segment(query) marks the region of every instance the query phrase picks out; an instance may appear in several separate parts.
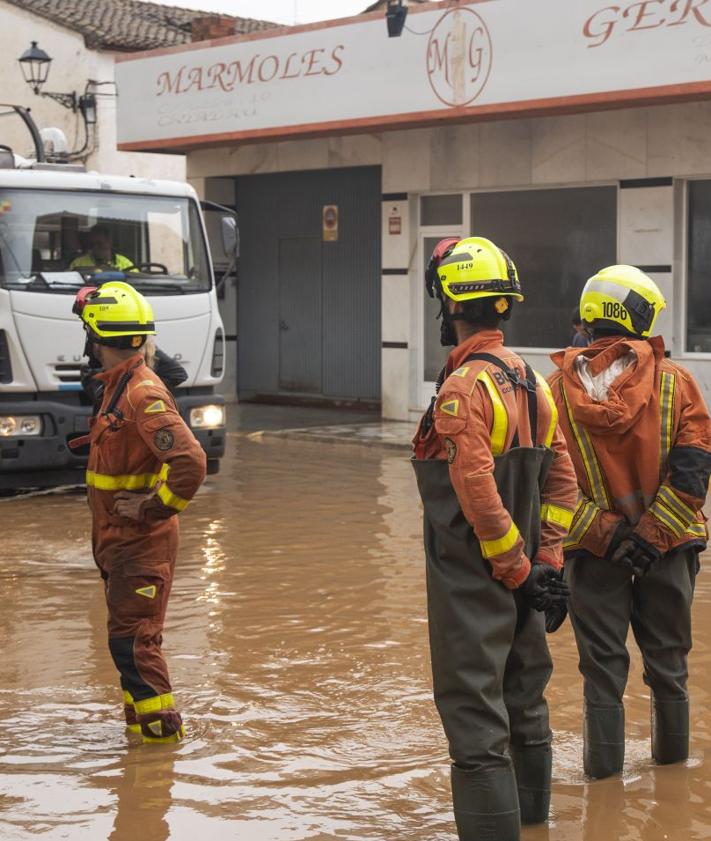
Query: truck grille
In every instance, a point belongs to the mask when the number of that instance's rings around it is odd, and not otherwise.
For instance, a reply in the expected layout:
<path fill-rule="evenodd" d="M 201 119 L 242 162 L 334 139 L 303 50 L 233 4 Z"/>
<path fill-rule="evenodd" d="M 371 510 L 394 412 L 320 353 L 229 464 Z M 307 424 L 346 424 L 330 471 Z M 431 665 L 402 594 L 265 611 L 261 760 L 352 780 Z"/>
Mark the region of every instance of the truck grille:
<path fill-rule="evenodd" d="M 77 364 L 55 364 L 53 368 L 55 376 L 60 383 L 80 383 L 80 366 Z"/>
<path fill-rule="evenodd" d="M 4 384 L 12 382 L 13 377 L 9 352 L 9 347 L 5 330 L 0 330 L 0 383 Z"/>

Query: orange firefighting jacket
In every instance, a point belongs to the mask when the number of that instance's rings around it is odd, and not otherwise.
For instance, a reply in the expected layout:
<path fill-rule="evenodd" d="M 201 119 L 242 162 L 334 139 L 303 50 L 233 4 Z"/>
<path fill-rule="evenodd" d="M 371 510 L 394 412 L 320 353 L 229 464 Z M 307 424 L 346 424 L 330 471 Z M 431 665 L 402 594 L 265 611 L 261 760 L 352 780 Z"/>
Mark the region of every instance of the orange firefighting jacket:
<path fill-rule="evenodd" d="M 583 549 L 598 557 L 605 557 L 616 529 L 626 521 L 643 540 L 665 554 L 677 546 L 694 543 L 705 547 L 708 535 L 702 510 L 711 470 L 711 421 L 696 381 L 686 370 L 664 357 L 664 344 L 660 336 L 646 341 L 612 337 L 597 340 L 587 349 L 569 348 L 551 357 L 559 369 L 549 379 L 577 475 L 580 495 L 571 531 L 563 546 L 568 553 Z M 588 394 L 576 371 L 576 358 L 583 353 L 590 361 L 590 374 L 597 375 L 608 368 L 612 362 L 633 351 L 637 359 L 612 382 L 607 399 L 597 403 Z"/>
<path fill-rule="evenodd" d="M 89 502 L 93 515 L 92 537 L 95 559 L 100 568 L 109 572 L 114 564 L 174 559 L 177 550 L 178 530 L 176 514 L 184 509 L 203 481 L 206 470 L 205 453 L 179 414 L 172 397 L 160 379 L 145 363 L 142 355 L 138 354 L 127 361 L 97 376 L 105 385 L 101 409 L 91 423 L 89 463 L 86 478 Z M 154 489 L 155 495 L 144 508 L 144 520 L 137 523 L 114 514 L 114 493 L 125 490 L 146 492 Z M 124 375 L 130 373 L 131 378 L 110 415 L 105 414 Z"/>
<path fill-rule="evenodd" d="M 446 365 L 446 377 L 436 400 L 433 426 L 426 431 L 424 417 L 414 440 L 415 458 L 448 459 L 451 481 L 464 515 L 480 543 L 482 554 L 491 563 L 493 576 L 511 589 L 518 587 L 530 573 L 530 561 L 525 555 L 523 541 L 499 495 L 494 477 L 494 457 L 510 450 L 517 430 L 520 446 L 544 445 L 552 449 L 555 457 L 541 494 L 541 541 L 536 560 L 560 569 L 563 562 L 562 541 L 572 520 L 577 494 L 575 475 L 563 436 L 557 424 L 557 412 L 547 384 L 538 374 L 537 402 L 538 420 L 537 440 L 532 442 L 526 393 L 524 389 L 514 389 L 496 365 L 481 360 L 464 362 L 473 353 L 493 354 L 525 379 L 525 363 L 514 353 L 503 346 L 503 334 L 497 330 L 485 330 L 476 334 L 451 352 Z"/>

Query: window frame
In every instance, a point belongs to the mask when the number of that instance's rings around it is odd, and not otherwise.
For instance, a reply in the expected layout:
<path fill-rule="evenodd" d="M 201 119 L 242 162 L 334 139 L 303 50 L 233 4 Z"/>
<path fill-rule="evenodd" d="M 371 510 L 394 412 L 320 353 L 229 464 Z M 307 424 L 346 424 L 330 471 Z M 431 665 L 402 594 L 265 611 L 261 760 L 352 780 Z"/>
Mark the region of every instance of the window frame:
<path fill-rule="evenodd" d="M 493 186 L 484 186 L 461 191 L 463 205 L 462 212 L 462 225 L 449 228 L 441 225 L 433 226 L 421 225 L 421 197 L 433 195 L 451 195 L 457 191 L 450 190 L 427 191 L 417 194 L 417 264 L 415 306 L 418 347 L 417 359 L 418 403 L 420 407 L 427 405 L 434 391 L 435 383 L 426 381 L 424 377 L 425 366 L 424 285 L 424 279 L 421 268 L 425 264 L 424 239 L 430 237 L 443 237 L 460 234 L 470 230 L 472 197 L 478 194 L 497 192 L 501 193 L 575 189 L 603 187 L 614 187 L 616 191 L 615 249 L 616 259 L 619 259 L 620 237 L 620 181 L 607 180 L 594 182 L 578 181 L 562 184 L 543 184 L 499 187 Z M 511 350 L 522 355 L 549 355 L 561 349 L 557 347 L 530 347 L 510 346 Z M 695 354 L 693 358 L 701 358 L 703 354 Z"/>
<path fill-rule="evenodd" d="M 673 325 L 675 336 L 673 350 L 678 359 L 703 362 L 711 360 L 711 351 L 690 351 L 688 343 L 688 330 L 689 320 L 688 315 L 690 271 L 690 249 L 689 245 L 690 229 L 690 193 L 689 186 L 691 182 L 706 181 L 711 182 L 711 174 L 687 177 L 674 183 L 679 185 L 674 197 L 674 230 L 675 236 L 674 261 L 672 267 L 674 278 L 674 296 L 678 302 L 677 311 L 673 318 Z"/>

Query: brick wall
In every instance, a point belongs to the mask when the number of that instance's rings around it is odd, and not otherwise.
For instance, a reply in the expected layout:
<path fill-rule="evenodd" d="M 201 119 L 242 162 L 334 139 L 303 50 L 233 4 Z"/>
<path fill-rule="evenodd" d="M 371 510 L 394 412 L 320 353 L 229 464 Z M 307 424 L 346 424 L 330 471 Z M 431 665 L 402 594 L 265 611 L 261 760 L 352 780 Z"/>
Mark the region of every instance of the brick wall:
<path fill-rule="evenodd" d="M 224 17 L 217 15 L 207 15 L 201 17 L 193 18 L 191 28 L 191 36 L 193 42 L 227 37 L 235 34 L 235 19 L 228 17 Z"/>

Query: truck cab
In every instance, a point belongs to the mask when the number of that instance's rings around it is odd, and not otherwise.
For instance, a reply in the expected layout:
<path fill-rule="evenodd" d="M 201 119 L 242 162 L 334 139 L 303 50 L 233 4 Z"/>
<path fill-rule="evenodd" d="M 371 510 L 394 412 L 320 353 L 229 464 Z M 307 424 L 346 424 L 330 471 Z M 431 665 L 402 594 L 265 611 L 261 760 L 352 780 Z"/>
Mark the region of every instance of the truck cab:
<path fill-rule="evenodd" d="M 207 453 L 209 472 L 216 473 L 225 448 L 224 399 L 215 392 L 224 372 L 224 338 L 204 222 L 197 196 L 188 184 L 79 172 L 66 165 L 31 164 L 23 168 L 0 169 L 0 490 L 82 483 L 87 454 L 70 449 L 69 442 L 86 434 L 93 407 L 81 384 L 85 337 L 72 308 L 75 294 L 85 285 L 95 286 L 110 279 L 125 279 L 151 301 L 157 325 L 156 346 L 185 368 L 188 378 L 174 393 L 179 410 Z M 98 234 L 111 245 L 98 248 Z"/>

